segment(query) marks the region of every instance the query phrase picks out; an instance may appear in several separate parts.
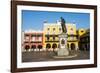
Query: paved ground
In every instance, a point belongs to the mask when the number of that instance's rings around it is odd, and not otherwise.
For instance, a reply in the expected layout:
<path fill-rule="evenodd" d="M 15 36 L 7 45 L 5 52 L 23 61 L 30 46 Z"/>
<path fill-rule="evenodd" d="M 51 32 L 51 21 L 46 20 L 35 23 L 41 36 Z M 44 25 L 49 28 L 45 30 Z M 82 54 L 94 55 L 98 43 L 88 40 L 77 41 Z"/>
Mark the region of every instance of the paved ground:
<path fill-rule="evenodd" d="M 78 56 L 71 58 L 54 58 L 54 56 L 58 55 L 54 52 L 38 52 L 40 51 L 36 52 L 32 51 L 30 52 L 23 52 L 22 55 L 22 62 L 31 62 L 44 61 L 51 61 L 64 60 L 83 60 L 81 59 L 85 60 L 83 59 L 89 59 L 89 51 L 76 51 L 78 52 L 74 51 L 70 51 L 70 55 L 78 54 L 76 55 Z"/>

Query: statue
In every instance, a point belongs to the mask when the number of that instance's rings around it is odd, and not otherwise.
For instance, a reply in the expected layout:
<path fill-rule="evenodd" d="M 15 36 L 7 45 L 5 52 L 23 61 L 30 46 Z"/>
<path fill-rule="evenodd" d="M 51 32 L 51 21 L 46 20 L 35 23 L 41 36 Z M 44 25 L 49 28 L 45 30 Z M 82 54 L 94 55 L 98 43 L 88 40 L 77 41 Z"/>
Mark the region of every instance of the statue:
<path fill-rule="evenodd" d="M 77 54 L 70 55 L 69 49 L 67 47 L 67 37 L 68 39 L 67 35 L 67 31 L 65 23 L 66 23 L 64 19 L 64 18 L 61 17 L 61 21 L 62 33 L 59 34 L 59 47 L 57 52 L 57 56 L 54 57 L 57 58 L 70 58 L 78 56 L 77 55 Z"/>
<path fill-rule="evenodd" d="M 67 31 L 65 23 L 66 23 L 64 19 L 61 17 L 61 23 L 62 29 L 62 33 L 66 33 Z"/>
<path fill-rule="evenodd" d="M 58 56 L 64 56 L 62 57 L 67 56 L 69 55 L 69 52 L 67 46 L 67 32 L 66 34 L 67 31 L 65 23 L 66 23 L 64 19 L 61 17 L 61 22 L 62 32 L 63 33 L 59 34 L 59 40 L 60 48 L 58 50 Z"/>

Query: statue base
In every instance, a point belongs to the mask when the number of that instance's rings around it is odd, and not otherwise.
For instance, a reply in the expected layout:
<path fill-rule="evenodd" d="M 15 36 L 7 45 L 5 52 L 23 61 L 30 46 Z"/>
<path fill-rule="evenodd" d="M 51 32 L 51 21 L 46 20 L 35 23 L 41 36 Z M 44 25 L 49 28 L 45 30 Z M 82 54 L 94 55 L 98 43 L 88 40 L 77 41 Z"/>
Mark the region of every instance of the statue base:
<path fill-rule="evenodd" d="M 57 55 L 60 56 L 68 56 L 69 55 L 69 51 L 67 47 L 67 34 L 65 33 L 63 33 L 59 35 L 59 42 L 60 48 L 58 50 Z"/>
<path fill-rule="evenodd" d="M 58 52 L 58 56 L 68 56 L 69 54 L 69 50 L 68 52 L 67 48 L 59 48 Z"/>

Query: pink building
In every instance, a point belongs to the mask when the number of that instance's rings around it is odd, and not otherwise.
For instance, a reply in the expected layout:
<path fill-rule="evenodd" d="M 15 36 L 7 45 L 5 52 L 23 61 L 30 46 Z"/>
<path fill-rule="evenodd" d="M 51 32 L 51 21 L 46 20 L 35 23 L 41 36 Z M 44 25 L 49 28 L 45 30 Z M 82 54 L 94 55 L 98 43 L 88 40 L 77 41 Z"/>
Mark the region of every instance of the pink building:
<path fill-rule="evenodd" d="M 43 47 L 43 32 L 41 31 L 34 31 L 30 30 L 32 31 L 25 31 L 24 34 L 24 40 L 22 45 L 24 50 L 32 50 L 38 48 L 38 49 L 42 49 Z"/>

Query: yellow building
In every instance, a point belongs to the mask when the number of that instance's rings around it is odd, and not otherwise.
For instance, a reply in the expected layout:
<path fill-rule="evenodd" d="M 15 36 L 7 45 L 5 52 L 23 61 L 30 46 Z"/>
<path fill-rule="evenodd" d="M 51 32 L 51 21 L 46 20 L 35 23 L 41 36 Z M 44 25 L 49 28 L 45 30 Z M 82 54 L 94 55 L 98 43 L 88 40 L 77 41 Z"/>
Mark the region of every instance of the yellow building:
<path fill-rule="evenodd" d="M 67 36 L 68 34 L 67 42 L 67 46 L 69 49 L 70 50 L 78 50 L 79 49 L 78 46 L 78 36 L 76 32 L 76 25 L 71 23 L 68 23 L 66 24 L 67 28 Z"/>
<path fill-rule="evenodd" d="M 80 50 L 90 50 L 90 29 L 84 29 L 82 28 L 78 30 L 79 40 L 79 46 Z"/>
<path fill-rule="evenodd" d="M 61 27 L 60 22 L 56 22 L 58 23 L 44 23 L 44 29 L 43 27 L 45 37 L 44 40 L 45 42 L 44 47 L 50 50 L 52 50 L 59 47 L 59 40 L 58 36 L 62 31 Z"/>
<path fill-rule="evenodd" d="M 49 23 L 45 22 L 43 27 L 45 28 L 43 28 L 44 34 L 44 38 L 45 36 L 44 41 L 44 48 L 52 50 L 59 48 L 59 37 L 58 37 L 60 33 L 61 35 L 62 31 L 61 22 L 57 21 L 59 22 L 53 23 Z M 77 50 L 78 48 L 78 42 L 76 30 L 76 25 L 74 24 L 66 23 L 67 31 L 66 35 L 67 33 L 68 35 L 67 41 L 66 45 L 67 43 L 67 48 L 69 48 L 69 50 Z"/>
<path fill-rule="evenodd" d="M 78 35 L 81 36 L 86 33 L 86 30 L 82 28 L 81 27 L 78 31 Z"/>

